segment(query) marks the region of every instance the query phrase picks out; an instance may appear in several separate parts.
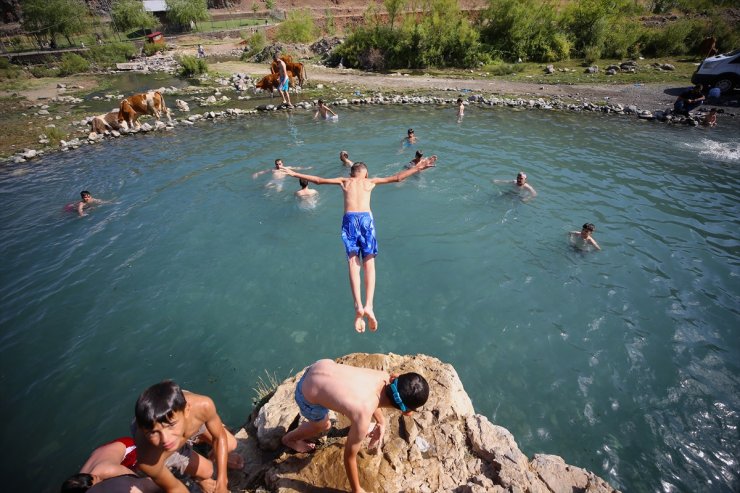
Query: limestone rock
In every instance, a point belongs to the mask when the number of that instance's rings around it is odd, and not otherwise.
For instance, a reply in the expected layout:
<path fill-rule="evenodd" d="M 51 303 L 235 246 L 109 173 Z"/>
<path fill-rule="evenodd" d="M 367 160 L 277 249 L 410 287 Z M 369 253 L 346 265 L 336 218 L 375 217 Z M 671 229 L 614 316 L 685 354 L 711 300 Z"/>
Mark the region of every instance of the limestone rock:
<path fill-rule="evenodd" d="M 341 363 L 399 373 L 414 371 L 424 375 L 430 386 L 430 400 L 412 416 L 404 416 L 395 409 L 384 409 L 387 427 L 381 453 L 370 453 L 363 448 L 358 457 L 361 482 L 365 488 L 377 493 L 407 491 L 428 492 L 514 492 L 551 493 L 550 488 L 571 488 L 567 491 L 614 492 L 607 483 L 587 471 L 567 465 L 558 456 L 538 456 L 530 463 L 507 430 L 476 414 L 454 368 L 426 355 L 402 356 L 391 354 L 352 354 L 336 360 Z M 343 465 L 343 449 L 350 421 L 338 414 L 331 429 L 319 442 L 313 453 L 290 453 L 279 442 L 284 433 L 298 424 L 301 418 L 294 400 L 295 385 L 305 369 L 281 383 L 263 406 L 249 418 L 244 428 L 237 433 L 238 451 L 244 455 L 247 464 L 243 471 L 229 473 L 231 491 L 253 490 L 262 488 L 283 493 L 314 491 L 347 491 L 349 487 Z"/>
<path fill-rule="evenodd" d="M 189 112 L 190 110 L 188 103 L 182 100 L 178 99 L 175 102 L 176 106 L 180 111 L 185 112 Z"/>

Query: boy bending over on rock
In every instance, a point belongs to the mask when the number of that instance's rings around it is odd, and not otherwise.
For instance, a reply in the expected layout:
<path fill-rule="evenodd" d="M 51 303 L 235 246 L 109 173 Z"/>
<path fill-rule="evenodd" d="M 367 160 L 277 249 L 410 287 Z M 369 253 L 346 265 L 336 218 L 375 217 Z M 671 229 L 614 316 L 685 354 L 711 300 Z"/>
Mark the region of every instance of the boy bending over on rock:
<path fill-rule="evenodd" d="M 138 469 L 153 480 L 165 493 L 188 493 L 187 487 L 173 475 L 173 470 L 196 479 L 205 492 L 228 493 L 227 466 L 237 469 L 243 468 L 243 458 L 236 453 L 228 454 L 236 449 L 236 439 L 224 426 L 211 399 L 206 396 L 183 391 L 175 382 L 168 380 L 154 385 L 145 390 L 137 400 L 135 408 L 136 423 L 135 441 L 137 449 Z M 193 450 L 193 443 L 210 443 L 215 464 Z M 214 466 L 217 477 L 213 480 Z"/>
<path fill-rule="evenodd" d="M 326 358 L 316 362 L 308 368 L 296 386 L 295 399 L 303 416 L 308 420 L 282 438 L 283 444 L 299 452 L 307 452 L 315 448 L 315 444 L 306 441 L 320 435 L 330 429 L 331 425 L 328 415 L 330 409 L 347 417 L 351 423 L 344 450 L 344 465 L 353 493 L 364 493 L 359 480 L 357 456 L 364 438 L 370 436 L 369 450 L 380 449 L 385 431 L 385 420 L 381 408 L 396 408 L 407 416 L 427 402 L 430 387 L 424 377 L 416 373 L 406 373 L 401 376 L 380 371 L 340 364 Z M 376 423 L 371 428 L 371 418 Z"/>
<path fill-rule="evenodd" d="M 412 167 L 389 177 L 369 178 L 366 165 L 362 162 L 357 162 L 352 165 L 349 177 L 326 178 L 298 173 L 281 165 L 279 169 L 290 175 L 319 185 L 326 184 L 340 185 L 344 194 L 344 216 L 342 226 L 342 237 L 347 252 L 350 283 L 355 307 L 355 329 L 359 334 L 365 331 L 364 317 L 368 318 L 370 331 L 377 331 L 378 323 L 373 310 L 375 283 L 375 274 L 374 259 L 378 252 L 373 218 L 370 206 L 371 193 L 375 185 L 399 182 L 418 172 L 435 165 L 437 157 L 433 156 L 421 160 Z M 360 274 L 361 267 L 365 268 L 365 278 L 366 301 L 364 306 L 361 299 Z"/>

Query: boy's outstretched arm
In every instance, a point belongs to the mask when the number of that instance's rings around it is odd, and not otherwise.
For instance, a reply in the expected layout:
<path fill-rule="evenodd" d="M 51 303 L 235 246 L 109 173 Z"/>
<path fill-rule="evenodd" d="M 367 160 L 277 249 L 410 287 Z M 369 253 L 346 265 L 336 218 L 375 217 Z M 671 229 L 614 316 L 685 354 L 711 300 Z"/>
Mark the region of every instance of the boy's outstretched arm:
<path fill-rule="evenodd" d="M 317 176 L 304 174 L 295 172 L 292 168 L 281 167 L 280 169 L 290 176 L 309 181 L 318 185 L 328 184 L 332 184 L 341 185 L 345 179 L 340 177 L 338 178 L 325 178 Z"/>
<path fill-rule="evenodd" d="M 368 180 L 376 184 L 383 184 L 399 182 L 404 180 L 410 176 L 423 170 L 435 166 L 437 156 L 433 155 L 432 157 L 422 159 L 414 166 L 404 170 L 392 176 L 376 178 L 371 178 Z"/>

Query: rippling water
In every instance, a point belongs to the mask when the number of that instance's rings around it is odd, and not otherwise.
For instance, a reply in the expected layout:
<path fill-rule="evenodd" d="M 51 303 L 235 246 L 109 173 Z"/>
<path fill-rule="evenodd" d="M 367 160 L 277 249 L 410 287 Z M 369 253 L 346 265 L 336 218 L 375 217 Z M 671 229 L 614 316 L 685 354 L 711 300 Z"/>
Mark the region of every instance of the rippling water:
<path fill-rule="evenodd" d="M 180 129 L 165 136 L 139 135 L 1 170 L 0 365 L 4 421 L 2 470 L 13 491 L 57 491 L 61 480 L 78 469 L 94 446 L 126 433 L 136 397 L 148 384 L 174 377 L 184 387 L 213 397 L 227 425 L 242 425 L 251 408 L 256 382 L 267 371 L 282 378 L 319 358 L 358 352 L 429 353 L 455 366 L 478 411 L 513 432 L 525 453 L 550 452 L 596 472 L 623 491 L 738 491 L 740 344 L 738 340 L 740 159 L 737 123 L 722 120 L 718 129 L 676 127 L 601 116 L 470 108 L 459 125 L 453 108 L 374 108 L 344 108 L 338 122 L 313 121 L 309 113 L 263 115 L 238 121 Z M 289 179 L 282 191 L 265 188 L 266 176 L 253 180 L 252 173 L 270 167 L 275 157 L 328 177 L 345 173 L 337 158 L 340 148 L 368 163 L 372 176 L 396 173 L 418 148 L 439 156 L 439 166 L 401 184 L 376 188 L 373 202 L 380 247 L 376 309 L 381 325 L 378 334 L 355 335 L 343 248 L 339 238 L 342 202 L 339 187 L 323 186 L 315 209 L 300 208 L 292 195 L 298 184 Z M 602 252 L 581 252 L 568 246 L 566 232 L 593 221 Z M 61 210 L 84 189 L 109 201 L 81 219 Z M 523 168 L 540 195 L 528 203 L 492 179 L 511 179 Z M 399 141 L 411 125 L 420 139 L 417 147 L 402 148 Z"/>

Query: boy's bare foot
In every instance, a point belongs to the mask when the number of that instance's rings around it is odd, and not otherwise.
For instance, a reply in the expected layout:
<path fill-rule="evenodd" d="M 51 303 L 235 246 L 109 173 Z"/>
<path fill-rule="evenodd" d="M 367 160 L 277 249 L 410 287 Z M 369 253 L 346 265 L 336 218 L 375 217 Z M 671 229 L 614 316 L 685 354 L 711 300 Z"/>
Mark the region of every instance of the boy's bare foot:
<path fill-rule="evenodd" d="M 363 318 L 365 316 L 364 309 L 360 306 L 355 305 L 356 315 L 354 324 L 355 330 L 359 333 L 363 333 L 366 327 L 365 322 Z"/>
<path fill-rule="evenodd" d="M 282 442 L 284 445 L 298 452 L 303 453 L 309 452 L 315 450 L 316 446 L 314 443 L 308 442 L 304 440 L 298 440 L 292 441 L 286 440 L 283 436 Z"/>
<path fill-rule="evenodd" d="M 364 306 L 364 313 L 368 319 L 368 323 L 370 331 L 376 331 L 378 327 L 378 322 L 374 314 L 373 310 L 371 306 Z"/>
<path fill-rule="evenodd" d="M 227 463 L 227 467 L 231 469 L 240 470 L 244 468 L 245 464 L 244 458 L 236 452 L 231 452 L 228 457 Z"/>

